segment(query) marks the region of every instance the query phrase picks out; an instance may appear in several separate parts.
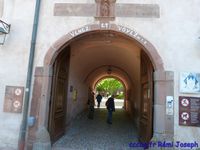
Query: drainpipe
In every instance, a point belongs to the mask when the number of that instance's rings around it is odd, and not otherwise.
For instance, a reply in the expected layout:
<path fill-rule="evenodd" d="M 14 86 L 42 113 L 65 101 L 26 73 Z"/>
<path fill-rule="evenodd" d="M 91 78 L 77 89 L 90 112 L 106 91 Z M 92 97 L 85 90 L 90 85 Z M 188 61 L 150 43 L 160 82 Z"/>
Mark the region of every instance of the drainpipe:
<path fill-rule="evenodd" d="M 29 107 L 30 93 L 32 77 L 33 67 L 34 59 L 35 49 L 37 34 L 38 25 L 39 17 L 40 6 L 41 0 L 36 0 L 35 10 L 34 19 L 33 27 L 32 31 L 32 35 L 30 51 L 29 58 L 28 69 L 27 74 L 26 85 L 25 92 L 24 105 L 22 121 L 20 128 L 20 130 L 18 142 L 18 150 L 24 150 L 25 146 L 26 135 L 27 125 L 27 120 Z"/>

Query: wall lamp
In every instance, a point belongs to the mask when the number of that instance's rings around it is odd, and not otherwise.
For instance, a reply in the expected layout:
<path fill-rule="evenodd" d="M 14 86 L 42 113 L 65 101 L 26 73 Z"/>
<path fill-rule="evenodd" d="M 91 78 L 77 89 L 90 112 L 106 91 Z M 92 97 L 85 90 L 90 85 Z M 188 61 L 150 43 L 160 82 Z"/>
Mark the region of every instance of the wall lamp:
<path fill-rule="evenodd" d="M 110 74 L 112 73 L 112 69 L 111 66 L 108 66 L 107 70 L 107 74 L 111 75 Z"/>
<path fill-rule="evenodd" d="M 4 22 L 5 21 L 0 20 L 0 45 L 3 45 L 5 42 L 6 35 L 10 32 L 10 27 L 11 25 Z"/>

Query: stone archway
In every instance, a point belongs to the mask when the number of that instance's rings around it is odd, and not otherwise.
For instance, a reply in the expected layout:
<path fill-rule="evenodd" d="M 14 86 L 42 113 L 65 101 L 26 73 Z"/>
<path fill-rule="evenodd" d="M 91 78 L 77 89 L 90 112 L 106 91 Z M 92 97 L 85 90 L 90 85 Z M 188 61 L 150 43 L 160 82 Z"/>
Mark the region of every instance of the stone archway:
<path fill-rule="evenodd" d="M 127 79 L 124 79 L 118 75 L 104 75 L 102 76 L 97 78 L 93 81 L 92 88 L 95 89 L 96 89 L 98 83 L 105 79 L 109 78 L 113 78 L 120 82 L 123 86 L 124 90 L 123 89 L 124 94 L 124 98 L 123 101 L 124 99 L 123 106 L 124 110 L 128 110 L 128 106 L 127 108 L 128 102 L 128 98 L 129 100 L 128 95 L 129 97 L 128 92 L 130 87 L 127 86 L 129 86 L 126 80 Z"/>
<path fill-rule="evenodd" d="M 106 31 L 116 32 L 120 34 L 125 37 L 127 37 L 138 42 L 144 49 L 144 50 L 147 54 L 151 60 L 156 71 L 157 70 L 162 70 L 163 72 L 164 68 L 162 58 L 161 58 L 156 49 L 152 44 L 136 31 L 132 29 L 130 29 L 121 25 L 112 24 L 106 23 L 102 23 L 100 24 L 90 24 L 82 27 L 78 29 L 74 30 L 63 36 L 54 43 L 48 50 L 44 59 L 44 66 L 48 66 L 52 64 L 54 61 L 54 60 L 59 53 L 64 47 L 77 38 L 89 33 L 93 32 L 97 32 Z"/>
<path fill-rule="evenodd" d="M 40 82 L 33 87 L 37 89 L 36 85 L 41 88 L 41 93 L 32 97 L 40 99 L 38 113 L 37 111 L 38 117 L 37 124 L 38 128 L 36 128 L 38 132 L 36 140 L 36 145 L 40 143 L 50 144 L 48 133 L 46 129 L 47 128 L 48 120 L 49 105 L 48 105 L 50 97 L 50 92 L 52 73 L 52 65 L 59 53 L 68 45 L 73 41 L 82 36 L 95 32 L 107 31 L 108 32 L 116 32 L 127 38 L 131 39 L 137 42 L 143 49 L 150 59 L 152 63 L 155 70 L 154 75 L 154 117 L 153 115 L 154 121 L 154 128 L 153 132 L 154 137 L 158 137 L 160 139 L 173 138 L 173 132 L 174 134 L 173 127 L 174 123 L 173 122 L 173 115 L 166 115 L 165 110 L 165 102 L 166 96 L 173 96 L 173 92 L 174 86 L 173 82 L 174 80 L 173 72 L 164 71 L 164 67 L 162 59 L 155 48 L 151 43 L 138 33 L 136 31 L 120 25 L 104 23 L 99 24 L 91 24 L 72 31 L 62 37 L 53 44 L 49 49 L 44 59 L 44 66 L 36 69 L 35 80 Z"/>

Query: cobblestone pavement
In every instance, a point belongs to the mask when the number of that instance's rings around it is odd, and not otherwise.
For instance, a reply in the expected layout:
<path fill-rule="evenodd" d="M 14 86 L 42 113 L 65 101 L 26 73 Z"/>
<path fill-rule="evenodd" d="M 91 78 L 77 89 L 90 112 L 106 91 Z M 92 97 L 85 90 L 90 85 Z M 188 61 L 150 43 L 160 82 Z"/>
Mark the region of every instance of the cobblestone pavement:
<path fill-rule="evenodd" d="M 116 112 L 113 113 L 113 123 L 114 124 L 110 125 L 106 123 L 107 111 L 106 109 L 95 109 L 95 111 L 94 120 L 89 120 L 87 117 L 87 113 L 84 113 L 76 118 L 71 125 L 70 129 L 69 129 L 64 137 L 63 137 L 53 145 L 53 150 L 126 150 L 130 149 L 129 147 L 129 143 L 132 142 L 137 142 L 137 133 L 132 121 L 130 119 L 126 112 L 122 109 L 116 109 Z"/>

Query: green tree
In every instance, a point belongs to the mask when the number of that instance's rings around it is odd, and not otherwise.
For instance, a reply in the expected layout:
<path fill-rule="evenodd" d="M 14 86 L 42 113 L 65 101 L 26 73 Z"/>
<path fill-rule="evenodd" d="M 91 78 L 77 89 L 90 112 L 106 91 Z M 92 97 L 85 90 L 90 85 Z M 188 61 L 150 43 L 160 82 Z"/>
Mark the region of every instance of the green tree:
<path fill-rule="evenodd" d="M 99 92 L 104 94 L 105 95 L 110 95 L 114 94 L 120 97 L 120 98 L 124 98 L 124 87 L 122 83 L 118 80 L 114 78 L 105 78 L 107 79 L 103 79 L 97 83 L 96 90 Z"/>

